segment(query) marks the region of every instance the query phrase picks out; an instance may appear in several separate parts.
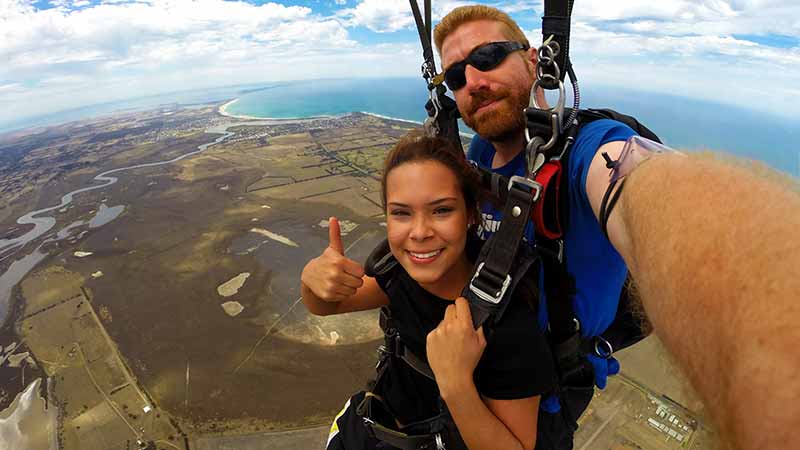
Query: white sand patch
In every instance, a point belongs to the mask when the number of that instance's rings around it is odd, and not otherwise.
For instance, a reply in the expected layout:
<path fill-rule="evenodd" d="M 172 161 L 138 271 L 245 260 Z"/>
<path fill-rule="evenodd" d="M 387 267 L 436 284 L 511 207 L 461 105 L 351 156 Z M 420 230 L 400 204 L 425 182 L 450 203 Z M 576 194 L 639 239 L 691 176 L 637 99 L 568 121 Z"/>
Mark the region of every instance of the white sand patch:
<path fill-rule="evenodd" d="M 295 247 L 299 247 L 299 245 L 290 239 L 286 237 L 277 234 L 264 229 L 258 228 L 252 228 L 249 232 L 260 234 L 278 242 L 282 243 L 288 246 Z"/>
<path fill-rule="evenodd" d="M 226 314 L 232 317 L 234 317 L 241 313 L 245 308 L 239 302 L 233 301 L 229 301 L 222 304 L 221 305 Z"/>
<path fill-rule="evenodd" d="M 94 253 L 91 252 L 77 251 L 72 254 L 76 257 L 81 258 L 83 258 L 89 256 L 90 256 Z"/>
<path fill-rule="evenodd" d="M 104 273 L 101 271 L 99 270 L 91 274 L 92 278 L 96 278 L 94 279 L 100 278 L 104 276 Z"/>
<path fill-rule="evenodd" d="M 339 224 L 342 237 L 348 234 L 358 227 L 357 223 L 347 220 L 340 220 Z M 326 219 L 324 219 L 319 222 L 318 226 L 325 228 L 329 228 L 329 221 Z"/>
<path fill-rule="evenodd" d="M 42 379 L 37 379 L 27 386 L 25 390 L 16 397 L 8 408 L 0 413 L 0 449 L 22 449 L 53 450 L 57 448 L 56 431 L 57 409 L 53 407 L 47 408 L 45 400 L 38 395 Z"/>
<path fill-rule="evenodd" d="M 335 345 L 339 339 L 340 337 L 340 335 L 335 331 L 331 331 L 330 334 L 330 345 Z"/>
<path fill-rule="evenodd" d="M 240 273 L 240 274 L 226 282 L 218 286 L 217 290 L 219 295 L 225 297 L 229 297 L 236 294 L 239 290 L 244 284 L 246 280 L 251 274 L 248 272 Z"/>

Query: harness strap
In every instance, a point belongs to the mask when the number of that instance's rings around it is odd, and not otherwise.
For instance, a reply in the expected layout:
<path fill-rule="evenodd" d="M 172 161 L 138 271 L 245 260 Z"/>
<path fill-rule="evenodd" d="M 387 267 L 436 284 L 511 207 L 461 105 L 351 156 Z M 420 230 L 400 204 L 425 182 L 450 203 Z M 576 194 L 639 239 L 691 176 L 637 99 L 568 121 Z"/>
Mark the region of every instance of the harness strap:
<path fill-rule="evenodd" d="M 431 4 L 430 0 L 424 0 L 425 14 L 425 18 L 423 20 L 417 0 L 409 0 L 412 11 L 414 17 L 423 51 L 423 56 L 426 62 L 434 60 L 433 52 L 430 38 L 431 34 Z"/>
<path fill-rule="evenodd" d="M 535 180 L 539 187 L 539 195 L 530 212 L 530 218 L 534 225 L 536 233 L 548 239 L 558 239 L 563 235 L 565 222 L 561 218 L 565 215 L 561 212 L 562 180 L 562 163 L 556 159 L 544 164 L 537 174 Z M 509 178 L 482 167 L 474 166 L 481 179 L 481 184 L 491 191 L 493 197 L 503 204 L 508 202 L 508 194 Z M 503 221 L 507 217 L 504 212 Z"/>
<path fill-rule="evenodd" d="M 555 61 L 559 70 L 552 69 L 553 66 L 545 67 L 545 72 L 552 71 L 554 73 L 545 73 L 553 78 L 547 77 L 541 79 L 541 86 L 546 89 L 550 90 L 558 88 L 558 82 L 563 80 L 571 65 L 569 58 L 570 22 L 573 0 L 544 0 L 544 16 L 542 20 L 542 31 L 543 41 L 547 41 L 552 35 L 552 40 L 558 44 L 559 52 L 555 57 Z"/>
<path fill-rule="evenodd" d="M 440 432 L 420 433 L 407 433 L 393 429 L 382 424 L 380 419 L 392 420 L 393 415 L 383 401 L 381 397 L 371 392 L 366 392 L 365 397 L 356 409 L 356 414 L 362 417 L 369 434 L 378 439 L 402 450 L 409 450 L 444 449 L 444 442 Z M 440 419 L 440 415 L 419 423 L 413 424 L 407 427 L 423 428 L 427 423 L 432 425 L 426 428 L 435 428 L 434 421 Z"/>
<path fill-rule="evenodd" d="M 513 177 L 509 180 L 507 199 L 505 203 L 502 222 L 499 229 L 485 245 L 477 262 L 473 277 L 462 294 L 470 302 L 473 324 L 476 329 L 500 309 L 501 302 L 507 305 L 510 295 L 505 295 L 516 276 L 512 277 L 512 266 L 516 259 L 533 203 L 540 197 L 541 185 L 521 177 Z"/>
<path fill-rule="evenodd" d="M 419 357 L 412 351 L 406 347 L 393 323 L 388 307 L 384 306 L 380 311 L 379 325 L 384 332 L 384 346 L 379 349 L 380 353 L 385 357 L 390 355 L 395 356 L 401 359 L 417 372 L 432 380 L 436 380 L 430 366 L 426 361 Z"/>

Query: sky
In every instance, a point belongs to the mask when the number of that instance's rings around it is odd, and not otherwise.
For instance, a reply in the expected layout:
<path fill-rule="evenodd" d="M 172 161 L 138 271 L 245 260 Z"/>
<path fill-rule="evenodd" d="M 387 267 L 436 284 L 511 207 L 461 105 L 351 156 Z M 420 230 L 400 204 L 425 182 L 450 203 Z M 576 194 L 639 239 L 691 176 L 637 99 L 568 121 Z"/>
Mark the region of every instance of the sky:
<path fill-rule="evenodd" d="M 291 80 L 366 77 L 415 77 L 420 75 L 421 52 L 408 0 L 320 0 L 298 1 L 147 0 L 0 0 L 0 123 L 100 103 L 197 88 Z M 800 0 L 576 0 L 573 14 L 571 59 L 582 83 L 657 92 L 737 105 L 793 118 L 800 113 Z M 541 42 L 540 21 L 543 10 L 542 0 L 514 1 L 482 1 L 510 13 L 533 42 Z M 473 2 L 433 0 L 434 23 L 453 7 Z"/>

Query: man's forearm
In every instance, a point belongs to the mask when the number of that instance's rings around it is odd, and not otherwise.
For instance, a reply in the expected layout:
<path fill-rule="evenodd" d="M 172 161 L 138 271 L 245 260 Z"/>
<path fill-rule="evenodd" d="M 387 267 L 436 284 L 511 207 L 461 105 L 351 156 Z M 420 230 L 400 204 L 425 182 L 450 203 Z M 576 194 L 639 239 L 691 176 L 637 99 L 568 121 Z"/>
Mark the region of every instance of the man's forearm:
<path fill-rule="evenodd" d="M 791 187 L 708 157 L 668 155 L 656 157 L 644 163 L 629 176 L 617 212 L 626 241 L 621 251 L 637 284 L 646 313 L 664 344 L 683 368 L 719 426 L 723 437 L 739 448 L 800 448 L 800 336 L 800 196 Z"/>

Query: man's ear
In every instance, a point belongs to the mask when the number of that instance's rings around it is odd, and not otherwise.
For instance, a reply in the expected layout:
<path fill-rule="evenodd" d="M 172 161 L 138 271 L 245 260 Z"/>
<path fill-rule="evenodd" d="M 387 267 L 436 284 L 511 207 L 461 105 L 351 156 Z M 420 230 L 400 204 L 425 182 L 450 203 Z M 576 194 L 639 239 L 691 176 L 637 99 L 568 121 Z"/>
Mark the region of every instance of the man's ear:
<path fill-rule="evenodd" d="M 530 73 L 533 74 L 535 70 L 535 68 L 538 63 L 538 52 L 536 48 L 532 47 L 528 49 L 526 62 L 531 64 L 527 64 L 530 70 Z"/>

